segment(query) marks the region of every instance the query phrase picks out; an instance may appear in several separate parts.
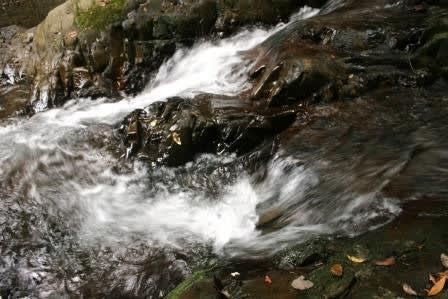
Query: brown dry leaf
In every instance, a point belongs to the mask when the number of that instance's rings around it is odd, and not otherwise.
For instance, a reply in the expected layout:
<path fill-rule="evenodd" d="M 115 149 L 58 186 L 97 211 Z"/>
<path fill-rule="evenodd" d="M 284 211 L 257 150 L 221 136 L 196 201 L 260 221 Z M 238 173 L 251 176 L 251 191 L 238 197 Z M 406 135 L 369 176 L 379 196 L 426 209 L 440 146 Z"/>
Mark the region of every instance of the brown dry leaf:
<path fill-rule="evenodd" d="M 353 256 L 347 255 L 347 258 L 351 261 L 355 263 L 362 263 L 366 261 L 366 259 L 365 258 Z"/>
<path fill-rule="evenodd" d="M 271 278 L 267 275 L 266 274 L 264 281 L 266 284 L 271 284 L 272 282 Z"/>
<path fill-rule="evenodd" d="M 394 265 L 396 261 L 395 258 L 396 257 L 391 257 L 389 258 L 388 258 L 384 260 L 378 260 L 374 262 L 376 264 L 374 265 L 383 266 L 389 266 Z"/>
<path fill-rule="evenodd" d="M 409 285 L 405 283 L 402 287 L 403 287 L 403 290 L 406 294 L 414 296 L 418 296 L 417 292 L 410 286 Z"/>
<path fill-rule="evenodd" d="M 447 277 L 446 276 L 442 276 L 433 286 L 428 292 L 428 296 L 434 296 L 440 293 L 443 289 L 445 285 Z"/>
<path fill-rule="evenodd" d="M 292 281 L 291 285 L 294 289 L 299 290 L 304 290 L 312 288 L 314 285 L 311 281 L 307 280 L 306 281 L 304 276 L 300 276 L 300 277 Z"/>
<path fill-rule="evenodd" d="M 179 134 L 175 132 L 173 132 L 172 135 L 173 140 L 176 144 L 180 145 L 182 144 L 181 139 Z"/>
<path fill-rule="evenodd" d="M 332 274 L 339 277 L 343 275 L 343 269 L 342 265 L 338 264 L 336 264 L 332 266 L 330 270 Z"/>
<path fill-rule="evenodd" d="M 442 253 L 441 255 L 441 259 L 442 265 L 446 268 L 448 268 L 448 257 L 447 255 Z"/>

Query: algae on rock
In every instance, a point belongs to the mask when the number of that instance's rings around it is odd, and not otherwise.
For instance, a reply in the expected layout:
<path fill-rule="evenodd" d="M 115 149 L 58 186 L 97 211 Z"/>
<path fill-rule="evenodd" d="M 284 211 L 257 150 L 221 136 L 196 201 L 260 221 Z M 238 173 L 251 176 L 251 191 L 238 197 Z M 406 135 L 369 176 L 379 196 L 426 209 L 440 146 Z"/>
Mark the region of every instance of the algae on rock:
<path fill-rule="evenodd" d="M 101 5 L 96 2 L 94 2 L 89 5 L 83 5 L 79 3 L 75 3 L 76 7 L 75 23 L 78 28 L 83 30 L 86 29 L 92 29 L 101 30 L 105 28 L 109 25 L 115 22 L 120 21 L 123 17 L 123 9 L 126 3 L 126 0 L 110 0 L 107 4 Z"/>

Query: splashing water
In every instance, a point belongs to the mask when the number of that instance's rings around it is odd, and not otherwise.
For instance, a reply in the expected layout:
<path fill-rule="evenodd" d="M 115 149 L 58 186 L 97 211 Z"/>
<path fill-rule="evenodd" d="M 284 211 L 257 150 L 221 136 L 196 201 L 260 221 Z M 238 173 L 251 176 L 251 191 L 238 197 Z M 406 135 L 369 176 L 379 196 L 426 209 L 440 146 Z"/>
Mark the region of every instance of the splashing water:
<path fill-rule="evenodd" d="M 143 240 L 152 245 L 182 247 L 189 243 L 211 244 L 218 250 L 236 254 L 249 250 L 277 250 L 292 240 L 302 239 L 313 233 L 351 231 L 348 226 L 365 222 L 377 212 L 364 214 L 376 193 L 364 195 L 343 194 L 336 207 L 324 203 L 329 197 L 319 197 L 313 192 L 320 183 L 319 175 L 310 167 L 292 167 L 298 162 L 279 156 L 270 163 L 265 181 L 257 183 L 239 167 L 235 157 L 202 157 L 193 163 L 177 170 L 162 168 L 153 171 L 138 163 L 123 173 L 116 170 L 118 160 L 106 151 L 114 132 L 110 127 L 130 111 L 173 96 L 193 96 L 200 93 L 235 95 L 248 88 L 246 74 L 251 63 L 243 60 L 239 53 L 252 48 L 286 25 L 282 24 L 270 30 L 251 29 L 217 42 L 202 42 L 188 50 L 180 50 L 160 68 L 154 79 L 139 96 L 112 103 L 105 99 L 96 100 L 84 99 L 73 100 L 63 107 L 40 113 L 27 120 L 20 120 L 0 128 L 0 181 L 3 187 L 0 194 L 5 203 L 13 205 L 18 198 L 25 198 L 26 202 L 45 217 L 54 216 L 75 230 L 84 244 L 107 244 L 111 246 L 131 243 L 135 239 Z M 277 222 L 279 228 L 274 232 L 265 232 L 261 225 L 265 217 L 276 214 L 271 220 Z M 290 19 L 295 21 L 316 15 L 319 11 L 305 7 Z M 394 214 L 399 210 L 388 201 L 382 201 L 377 213 Z M 228 166 L 226 173 L 220 173 L 212 187 L 206 170 L 215 170 Z M 10 219 L 3 214 L 2 219 Z M 350 219 L 355 214 L 358 218 Z"/>

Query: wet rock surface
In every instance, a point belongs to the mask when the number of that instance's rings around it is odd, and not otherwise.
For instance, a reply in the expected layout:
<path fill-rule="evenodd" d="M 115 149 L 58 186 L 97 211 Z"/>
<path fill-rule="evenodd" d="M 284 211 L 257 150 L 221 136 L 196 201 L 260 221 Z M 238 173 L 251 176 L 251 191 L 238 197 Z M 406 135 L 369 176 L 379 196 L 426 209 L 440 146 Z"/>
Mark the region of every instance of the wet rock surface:
<path fill-rule="evenodd" d="M 299 123 L 303 123 L 304 106 L 326 103 L 339 100 L 350 100 L 377 89 L 400 86 L 404 88 L 427 86 L 444 77 L 443 48 L 443 36 L 439 32 L 444 30 L 445 9 L 437 6 L 432 6 L 423 12 L 410 4 L 401 4 L 394 9 L 378 4 L 373 12 L 367 8 L 372 4 L 361 2 L 349 2 L 343 7 L 332 12 L 306 20 L 293 22 L 271 36 L 258 46 L 242 55 L 253 61 L 252 67 L 247 74 L 251 87 L 239 95 L 236 102 L 232 104 L 242 108 L 228 110 L 204 108 L 199 112 L 197 107 L 213 107 L 213 100 L 204 104 L 204 97 L 199 97 L 189 100 L 195 108 L 185 107 L 183 103 L 175 108 L 182 111 L 170 116 L 169 128 L 176 128 L 176 117 L 187 123 L 197 119 L 196 115 L 209 114 L 209 118 L 225 124 L 229 132 L 237 132 L 247 128 L 247 136 L 267 136 L 262 131 L 266 124 L 262 122 L 249 130 L 248 124 L 255 124 L 253 118 L 242 115 L 245 120 L 236 120 L 222 117 L 222 113 L 228 113 L 236 118 L 240 111 L 256 111 L 259 119 L 282 110 L 301 111 L 303 116 L 296 118 Z M 240 136 L 235 140 L 221 140 L 204 136 L 223 136 L 222 130 L 208 124 L 208 119 L 203 125 L 199 119 L 201 133 L 182 133 L 174 132 L 176 138 L 185 139 L 185 144 L 170 147 L 166 145 L 149 145 L 147 135 L 133 142 L 128 149 L 131 153 L 138 148 L 146 148 L 146 157 L 153 156 L 150 161 L 163 161 L 162 157 L 176 156 L 175 150 L 183 152 L 182 156 L 175 159 L 178 163 L 191 161 L 196 154 L 203 152 L 224 152 L 227 143 L 228 150 L 235 152 L 246 152 L 248 148 L 247 142 L 253 143 L 252 148 L 261 141 L 236 142 Z M 287 128 L 294 120 L 277 122 L 281 126 L 276 129 L 274 124 L 270 138 Z M 418 60 L 428 59 L 428 50 L 434 51 L 434 64 L 424 62 L 425 68 L 419 68 Z M 212 141 L 206 144 L 196 141 L 191 144 L 191 134 L 201 136 Z M 127 136 L 135 134 L 134 127 L 127 124 L 142 124 L 128 119 L 125 123 L 128 128 Z M 166 128 L 164 134 L 159 134 L 160 144 L 165 144 L 171 135 Z M 191 124 L 178 125 L 184 132 L 193 130 Z M 149 122 L 161 123 L 165 121 L 151 115 Z M 160 110 L 160 104 L 154 104 L 149 110 Z M 246 124 L 235 130 L 233 127 L 236 122 Z M 154 143 L 157 137 L 148 138 Z M 153 153 L 150 147 L 157 148 Z M 437 45 L 428 45 L 434 41 Z M 435 36 L 435 40 L 427 41 Z M 126 138 L 124 144 L 129 145 Z M 364 22 L 368 16 L 369 22 Z"/>

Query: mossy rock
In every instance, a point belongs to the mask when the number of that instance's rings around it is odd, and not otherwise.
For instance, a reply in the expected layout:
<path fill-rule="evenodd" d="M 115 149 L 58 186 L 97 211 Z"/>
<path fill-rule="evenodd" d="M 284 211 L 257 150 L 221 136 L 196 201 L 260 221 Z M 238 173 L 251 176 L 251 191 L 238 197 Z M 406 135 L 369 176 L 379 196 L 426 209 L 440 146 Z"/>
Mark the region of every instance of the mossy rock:
<path fill-rule="evenodd" d="M 279 269 L 286 270 L 292 270 L 301 267 L 308 266 L 320 260 L 326 260 L 329 256 L 332 253 L 328 251 L 326 245 L 326 241 L 323 239 L 310 240 L 310 241 L 303 244 L 296 245 L 281 252 L 274 258 L 275 263 Z"/>
<path fill-rule="evenodd" d="M 90 29 L 101 30 L 105 28 L 109 25 L 124 19 L 124 10 L 127 0 L 109 0 L 106 5 L 101 5 L 94 1 L 86 10 L 83 5 L 78 2 L 76 4 L 76 10 L 75 23 L 78 28 L 83 29 Z"/>
<path fill-rule="evenodd" d="M 331 273 L 330 269 L 330 265 L 326 265 L 314 271 L 310 274 L 309 279 L 314 283 L 314 287 L 305 292 L 306 297 L 313 298 L 338 298 L 343 297 L 343 295 L 350 291 L 351 287 L 356 283 L 356 279 L 354 270 L 347 264 L 343 262 L 344 272 L 341 277 L 337 277 Z"/>

